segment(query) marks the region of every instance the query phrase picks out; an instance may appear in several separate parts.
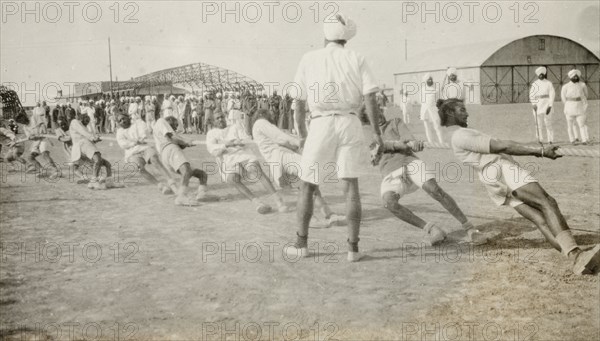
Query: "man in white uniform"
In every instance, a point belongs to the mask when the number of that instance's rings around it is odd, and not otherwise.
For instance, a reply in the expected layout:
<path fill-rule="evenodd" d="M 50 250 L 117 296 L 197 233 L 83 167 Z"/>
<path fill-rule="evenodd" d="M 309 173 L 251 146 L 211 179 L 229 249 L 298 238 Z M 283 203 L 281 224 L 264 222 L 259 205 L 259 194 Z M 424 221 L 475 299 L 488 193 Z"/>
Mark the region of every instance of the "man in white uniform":
<path fill-rule="evenodd" d="M 437 84 L 434 84 L 433 77 L 428 73 L 423 76 L 424 85 L 422 86 L 421 97 L 421 101 L 420 118 L 424 124 L 427 139 L 429 143 L 435 142 L 432 130 L 434 130 L 439 143 L 444 143 L 442 128 L 441 128 L 439 115 L 437 113 L 436 101 L 439 99 L 439 94 Z"/>
<path fill-rule="evenodd" d="M 148 145 L 145 141 L 149 131 L 145 123 L 141 120 L 132 120 L 128 115 L 122 114 L 118 117 L 119 128 L 116 133 L 116 140 L 120 147 L 124 150 L 125 162 L 132 163 L 136 165 L 141 175 L 149 182 L 158 186 L 159 190 L 164 194 L 174 194 L 170 187 L 174 185 L 175 181 L 170 179 L 170 174 L 164 167 L 159 158 L 155 148 Z M 167 184 L 159 182 L 154 175 L 149 172 L 146 168 L 146 164 L 152 164 L 167 180 Z"/>
<path fill-rule="evenodd" d="M 183 153 L 182 149 L 196 145 L 196 141 L 191 143 L 182 138 L 176 133 L 178 126 L 178 121 L 173 115 L 156 121 L 153 131 L 156 148 L 160 155 L 161 161 L 168 171 L 174 174 L 178 173 L 182 176 L 179 187 L 176 189 L 177 195 L 175 200 L 175 204 L 181 206 L 198 206 L 200 201 L 216 200 L 216 198 L 207 194 L 207 183 L 208 177 L 206 173 L 199 169 L 193 169 Z M 200 183 L 195 199 L 187 198 L 188 187 L 191 177 L 196 177 Z"/>
<path fill-rule="evenodd" d="M 173 108 L 174 106 L 175 97 L 173 96 L 167 97 L 169 96 L 165 95 L 162 105 L 161 109 L 162 111 L 162 118 L 170 117 L 174 115 L 173 111 L 175 110 Z"/>
<path fill-rule="evenodd" d="M 33 114 L 31 118 L 29 126 L 23 126 L 23 129 L 28 139 L 33 141 L 30 148 L 30 153 L 27 159 L 29 163 L 27 172 L 37 172 L 42 176 L 48 176 L 49 179 L 55 179 L 61 175 L 61 168 L 55 163 L 50 155 L 50 147 L 53 146 L 52 142 L 47 138 L 41 135 L 46 131 L 45 125 L 46 117 Z M 36 159 L 40 154 L 46 162 L 46 165 L 42 166 Z M 47 170 L 44 168 L 49 167 Z"/>
<path fill-rule="evenodd" d="M 69 132 L 71 136 L 72 143 L 71 158 L 71 162 L 76 163 L 84 163 L 87 159 L 91 159 L 93 163 L 93 177 L 87 186 L 91 189 L 104 189 L 116 187 L 123 187 L 122 185 L 113 182 L 111 164 L 101 156 L 100 151 L 96 148 L 95 143 L 99 142 L 100 138 L 96 135 L 90 133 L 86 126 L 90 124 L 90 117 L 84 113 L 81 117 L 81 121 L 77 119 L 72 120 L 69 127 Z M 107 179 L 101 179 L 101 168 L 104 167 L 107 174 Z M 85 156 L 88 158 L 81 158 Z"/>
<path fill-rule="evenodd" d="M 282 183 L 289 183 L 291 179 L 297 179 L 300 174 L 301 155 L 295 152 L 301 148 L 303 141 L 297 137 L 287 134 L 274 125 L 275 119 L 274 114 L 267 109 L 259 109 L 256 113 L 256 119 L 252 128 L 252 135 L 259 148 L 260 152 L 268 163 L 272 166 L 273 177 L 282 187 Z M 345 219 L 333 213 L 328 205 L 324 200 L 319 189 L 315 189 L 315 200 L 326 220 L 328 226 L 336 225 L 340 225 Z"/>
<path fill-rule="evenodd" d="M 40 128 L 40 132 L 44 134 L 47 132 L 47 127 L 48 123 L 46 119 L 45 110 L 45 108 L 40 104 L 42 103 L 37 101 L 36 106 L 33 110 L 32 119 L 33 119 L 41 125 Z"/>
<path fill-rule="evenodd" d="M 552 83 L 547 78 L 546 73 L 547 71 L 545 67 L 540 67 L 535 70 L 535 72 L 538 78 L 531 86 L 529 97 L 533 107 L 533 112 L 537 127 L 536 130 L 536 136 L 540 142 L 543 142 L 543 125 L 545 125 L 547 134 L 547 140 L 551 145 L 554 141 L 554 135 L 552 123 L 552 108 L 555 97 L 555 91 Z"/>
<path fill-rule="evenodd" d="M 220 168 L 222 180 L 234 186 L 238 191 L 255 204 L 256 210 L 259 214 L 265 214 L 271 212 L 271 207 L 258 199 L 242 182 L 244 175 L 249 179 L 258 179 L 270 195 L 274 197 L 277 205 L 280 212 L 286 212 L 287 208 L 283 201 L 282 197 L 276 191 L 268 176 L 263 171 L 259 164 L 258 159 L 248 144 L 250 141 L 241 124 L 236 124 L 227 126 L 226 119 L 223 113 L 215 114 L 215 127 L 207 133 L 206 144 L 208 152 L 216 158 Z"/>
<path fill-rule="evenodd" d="M 581 71 L 574 69 L 567 74 L 571 81 L 562 86 L 561 98 L 564 103 L 564 113 L 566 117 L 569 139 L 572 144 L 577 144 L 581 141 L 584 145 L 589 142 L 588 128 L 586 122 L 587 117 L 586 112 L 588 104 L 587 99 L 588 94 L 586 84 L 580 81 Z M 576 122 L 580 132 L 577 131 L 577 127 L 575 127 L 575 122 Z M 581 136 L 581 140 L 578 138 Z"/>
<path fill-rule="evenodd" d="M 533 147 L 508 140 L 499 140 L 473 129 L 467 129 L 468 114 L 461 100 L 452 99 L 439 103 L 439 110 L 442 126 L 460 126 L 453 134 L 451 141 L 455 156 L 467 166 L 473 167 L 486 188 L 491 199 L 498 205 L 503 205 L 512 207 L 521 215 L 534 223 L 550 243 L 555 248 L 573 261 L 573 273 L 578 274 L 587 274 L 600 270 L 600 244 L 588 251 L 582 251 L 574 239 L 565 218 L 562 214 L 555 199 L 548 194 L 528 171 L 520 167 L 511 156 L 523 156 L 527 155 L 555 159 L 559 157 L 556 152 L 557 146 L 537 146 Z"/>
<path fill-rule="evenodd" d="M 448 82 L 442 87 L 441 94 L 441 99 L 451 99 L 453 98 L 458 99 L 463 99 L 465 94 L 464 86 L 462 82 L 458 80 L 457 76 L 457 72 L 456 68 L 448 68 L 446 73 Z"/>
<path fill-rule="evenodd" d="M 301 188 L 297 213 L 298 223 L 297 240 L 294 246 L 286 249 L 288 253 L 306 257 L 309 255 L 307 246 L 308 228 L 313 212 L 314 192 L 323 181 L 334 173 L 343 182 L 346 199 L 346 214 L 348 225 L 348 261 L 358 261 L 360 257 L 358 249 L 361 208 L 358 179 L 360 157 L 364 142 L 362 124 L 357 115 L 364 100 L 368 117 L 379 144 L 383 145 L 380 129 L 374 117 L 377 111 L 376 94 L 379 89 L 376 79 L 363 56 L 345 48 L 345 43 L 356 35 L 356 23 L 340 13 L 324 24 L 325 48 L 309 52 L 302 57 L 294 81 L 302 89 L 296 100 L 296 122 L 304 123 L 307 109 L 311 112 L 310 131 L 306 134 L 306 124 L 298 124 L 301 137 L 307 136 L 301 162 Z M 328 84 L 335 84 L 336 91 L 332 91 Z M 311 91 L 315 86 L 319 87 L 317 91 Z"/>

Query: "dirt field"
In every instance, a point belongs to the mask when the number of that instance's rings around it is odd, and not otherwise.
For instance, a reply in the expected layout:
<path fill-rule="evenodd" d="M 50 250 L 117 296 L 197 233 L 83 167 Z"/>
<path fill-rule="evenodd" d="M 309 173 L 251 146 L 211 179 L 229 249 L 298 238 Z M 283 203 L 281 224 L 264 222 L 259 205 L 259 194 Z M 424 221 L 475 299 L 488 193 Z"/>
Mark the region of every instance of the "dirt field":
<path fill-rule="evenodd" d="M 458 222 L 421 191 L 400 201 L 423 217 L 454 231 L 449 242 L 435 248 L 421 246 L 422 232 L 397 220 L 381 206 L 379 198 L 379 173 L 367 164 L 367 148 L 361 184 L 363 211 L 360 248 L 366 257 L 358 263 L 346 263 L 346 228 L 310 229 L 309 243 L 318 255 L 302 260 L 285 258 L 282 252 L 285 245 L 295 240 L 295 213 L 258 215 L 247 201 L 213 175 L 209 179 L 215 193 L 227 200 L 194 208 L 174 207 L 173 198 L 159 194 L 156 188 L 133 176 L 125 189 L 92 191 L 65 178 L 53 183 L 2 169 L 0 212 L 1 255 L 0 280 L 0 317 L 2 338 L 20 340 L 60 339 L 181 340 L 372 340 L 596 340 L 600 338 L 600 276 L 573 276 L 568 261 L 550 246 L 532 224 L 507 207 L 495 207 L 477 179 L 470 180 L 467 171 L 448 150 L 425 150 L 420 157 L 439 170 L 441 186 L 456 199 L 469 218 L 493 239 L 489 245 L 473 248 L 464 243 Z M 536 170 L 535 176 L 556 199 L 581 245 L 600 243 L 599 159 L 566 157 L 555 161 L 523 157 L 517 159 Z M 534 124 L 529 105 L 471 107 L 470 126 L 500 137 L 525 142 L 534 141 Z M 336 212 L 344 212 L 340 185 L 331 182 L 321 189 Z M 588 121 L 591 136 L 599 137 L 599 102 L 592 102 Z M 99 147 L 112 163 L 123 158 L 116 145 L 104 140 Z M 193 163 L 212 162 L 204 147 L 185 150 Z M 565 116 L 554 114 L 556 135 L 561 143 L 567 142 Z M 424 136 L 422 124 L 413 110 L 411 128 L 417 136 Z M 56 143 L 54 157 L 61 163 L 64 157 Z M 296 206 L 293 192 L 285 197 L 290 206 Z M 251 188 L 264 193 L 258 184 Z"/>

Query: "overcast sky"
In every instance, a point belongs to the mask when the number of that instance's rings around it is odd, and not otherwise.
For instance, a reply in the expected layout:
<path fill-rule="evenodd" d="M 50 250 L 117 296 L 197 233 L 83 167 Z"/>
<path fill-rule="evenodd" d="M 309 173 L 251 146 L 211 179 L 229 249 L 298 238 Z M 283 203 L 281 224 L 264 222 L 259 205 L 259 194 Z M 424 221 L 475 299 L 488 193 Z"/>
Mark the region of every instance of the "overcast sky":
<path fill-rule="evenodd" d="M 245 2 L 226 1 L 225 6 L 231 10 L 223 19 L 222 1 L 169 1 L 119 2 L 75 2 L 70 6 L 61 1 L 50 4 L 46 2 L 25 2 L 27 8 L 22 8 L 21 2 L 2 1 L 1 46 L 1 83 L 13 82 L 19 84 L 21 97 L 29 104 L 35 100 L 33 95 L 27 95 L 22 84 L 34 91 L 39 83 L 39 96 L 53 96 L 56 92 L 50 82 L 58 83 L 68 94 L 68 83 L 109 80 L 107 37 L 111 37 L 113 79 L 125 80 L 150 72 L 191 63 L 202 62 L 230 69 L 262 82 L 276 82 L 283 84 L 291 81 L 302 54 L 309 50 L 322 47 L 322 21 L 331 13 L 339 11 L 354 19 L 358 26 L 358 35 L 346 46 L 365 55 L 381 84 L 391 86 L 394 74 L 405 61 L 406 51 L 409 59 L 428 50 L 474 42 L 516 38 L 536 34 L 549 34 L 563 36 L 579 42 L 597 54 L 600 49 L 600 15 L 597 1 L 512 1 L 481 2 L 474 6 L 473 1 L 439 2 L 430 1 L 425 4 L 430 11 L 423 19 L 422 1 L 271 2 L 267 1 Z M 408 51 L 404 50 L 407 38 Z"/>

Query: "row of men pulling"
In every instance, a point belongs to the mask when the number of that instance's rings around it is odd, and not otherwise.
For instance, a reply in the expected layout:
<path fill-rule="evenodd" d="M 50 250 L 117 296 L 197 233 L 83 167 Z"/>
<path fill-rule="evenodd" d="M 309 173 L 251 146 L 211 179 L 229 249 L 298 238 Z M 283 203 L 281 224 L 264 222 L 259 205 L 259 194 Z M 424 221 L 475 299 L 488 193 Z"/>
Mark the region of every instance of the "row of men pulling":
<path fill-rule="evenodd" d="M 251 125 L 254 141 L 246 133 L 245 126 L 239 123 L 228 125 L 224 113 L 216 113 L 214 119 L 215 127 L 208 132 L 206 143 L 207 150 L 215 157 L 221 173 L 221 180 L 229 184 L 254 203 L 258 213 L 265 214 L 272 210 L 271 206 L 260 199 L 244 184 L 243 179 L 258 179 L 266 190 L 269 198 L 273 200 L 279 212 L 287 212 L 288 208 L 268 176 L 264 172 L 259 163 L 260 158 L 249 144 L 256 143 L 264 159 L 272 165 L 273 178 L 283 187 L 291 180 L 298 177 L 302 140 L 281 130 L 275 125 L 273 111 L 259 108 Z M 149 182 L 156 185 L 163 194 L 176 194 L 175 205 L 196 206 L 203 201 L 214 201 L 219 199 L 208 193 L 208 177 L 205 171 L 193 167 L 183 152 L 185 148 L 205 144 L 200 141 L 188 141 L 177 133 L 179 122 L 174 116 L 157 119 L 151 132 L 142 120 L 132 120 L 128 114 L 119 114 L 116 141 L 124 151 L 125 161 L 137 166 L 140 174 Z M 112 180 L 111 164 L 103 156 L 97 145 L 101 141 L 99 136 L 90 132 L 88 128 L 91 121 L 89 115 L 83 114 L 69 122 L 61 119 L 55 133 L 58 140 L 63 143 L 64 150 L 79 184 L 87 183 L 90 189 L 105 189 L 123 186 Z M 40 133 L 42 124 L 33 118 L 29 126 L 24 128 L 27 135 L 33 142 L 26 160 L 21 157 L 24 150 L 21 144 L 13 145 L 5 159 L 9 162 L 18 161 L 28 165 L 28 172 L 42 174 L 52 179 L 59 177 L 62 171 L 50 155 L 51 141 Z M 335 215 L 317 190 L 315 197 L 328 224 L 340 224 L 344 221 L 343 217 Z M 189 182 L 192 177 L 198 178 L 200 184 L 194 197 L 190 197 Z M 82 171 L 83 167 L 91 167 L 93 176 L 89 181 Z M 154 146 L 145 142 L 151 133 L 154 140 Z M 16 136 L 2 131 L 4 135 L 16 142 Z M 46 164 L 42 166 L 35 158 L 42 157 Z M 106 178 L 101 177 L 101 168 L 105 168 Z M 164 178 L 162 182 L 150 170 Z"/>

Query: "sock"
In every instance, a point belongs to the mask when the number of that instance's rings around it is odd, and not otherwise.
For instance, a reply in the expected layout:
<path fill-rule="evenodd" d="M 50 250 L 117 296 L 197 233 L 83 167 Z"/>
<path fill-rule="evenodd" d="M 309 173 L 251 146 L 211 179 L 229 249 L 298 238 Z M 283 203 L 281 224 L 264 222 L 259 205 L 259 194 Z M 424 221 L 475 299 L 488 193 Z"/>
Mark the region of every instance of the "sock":
<path fill-rule="evenodd" d="M 473 229 L 476 227 L 469 221 L 468 221 L 463 224 L 462 223 L 462 228 L 467 231 L 471 229 Z"/>
<path fill-rule="evenodd" d="M 348 251 L 351 252 L 359 252 L 358 246 L 358 242 L 361 240 L 359 239 L 355 242 L 350 242 L 349 238 L 347 241 L 348 243 Z"/>
<path fill-rule="evenodd" d="M 564 230 L 559 233 L 555 238 L 565 256 L 568 256 L 570 252 L 578 248 L 578 246 L 576 243 L 570 230 Z"/>
<path fill-rule="evenodd" d="M 297 237 L 296 244 L 295 242 L 295 247 L 299 249 L 300 248 L 305 248 L 307 247 L 307 243 L 308 235 L 304 236 L 301 236 L 297 233 L 296 232 Z"/>

